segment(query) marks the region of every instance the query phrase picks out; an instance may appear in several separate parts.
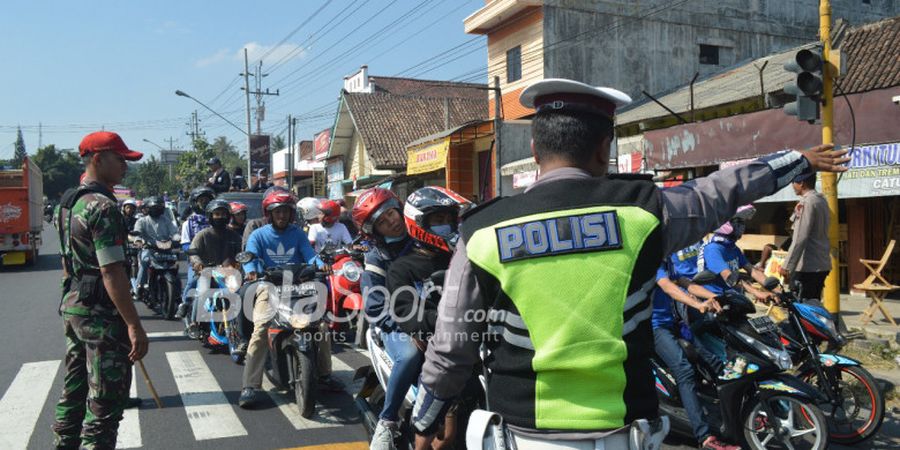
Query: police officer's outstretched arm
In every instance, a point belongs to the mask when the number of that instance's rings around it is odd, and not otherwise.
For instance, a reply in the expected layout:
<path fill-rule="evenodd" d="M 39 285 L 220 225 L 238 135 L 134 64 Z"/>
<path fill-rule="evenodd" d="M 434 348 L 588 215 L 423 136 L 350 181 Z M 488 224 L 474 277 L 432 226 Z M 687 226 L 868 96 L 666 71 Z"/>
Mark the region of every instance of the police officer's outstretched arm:
<path fill-rule="evenodd" d="M 665 253 L 669 254 L 694 243 L 729 219 L 741 205 L 747 204 L 774 193 L 788 185 L 795 176 L 807 171 L 841 172 L 848 170 L 844 165 L 850 160 L 846 156 L 848 150 L 834 150 L 832 145 L 822 145 L 803 151 L 785 151 L 762 157 L 753 161 L 749 164 L 718 171 L 706 177 L 691 181 L 679 186 L 661 190 L 665 224 Z"/>

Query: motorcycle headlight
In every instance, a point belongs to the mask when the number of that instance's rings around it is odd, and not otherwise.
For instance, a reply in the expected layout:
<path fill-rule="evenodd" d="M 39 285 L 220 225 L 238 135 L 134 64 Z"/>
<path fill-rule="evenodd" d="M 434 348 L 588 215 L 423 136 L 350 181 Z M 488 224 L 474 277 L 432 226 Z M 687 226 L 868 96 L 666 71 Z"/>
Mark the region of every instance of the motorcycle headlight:
<path fill-rule="evenodd" d="M 348 262 L 343 265 L 342 270 L 342 276 L 346 278 L 349 282 L 355 283 L 359 281 L 361 277 L 361 271 L 359 265 L 352 262 Z"/>
<path fill-rule="evenodd" d="M 744 341 L 769 359 L 782 370 L 789 370 L 793 365 L 790 355 L 784 348 L 775 348 L 762 343 L 761 341 L 739 331 L 735 331 Z"/>
<path fill-rule="evenodd" d="M 168 240 L 166 241 L 156 241 L 156 247 L 160 249 L 161 250 L 168 250 L 172 248 L 172 241 Z"/>

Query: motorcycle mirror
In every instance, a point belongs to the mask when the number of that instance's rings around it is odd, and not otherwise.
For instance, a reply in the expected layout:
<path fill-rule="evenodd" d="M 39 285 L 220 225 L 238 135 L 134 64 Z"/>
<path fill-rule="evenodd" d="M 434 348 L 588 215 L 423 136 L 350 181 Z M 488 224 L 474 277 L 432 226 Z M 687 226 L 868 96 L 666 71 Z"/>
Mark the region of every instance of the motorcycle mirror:
<path fill-rule="evenodd" d="M 765 289 L 770 291 L 775 289 L 780 286 L 780 283 L 778 279 L 774 277 L 768 277 L 763 281 L 763 286 Z"/>
<path fill-rule="evenodd" d="M 692 282 L 696 284 L 707 284 L 711 283 L 716 280 L 717 275 L 713 272 L 709 270 L 703 270 L 696 275 L 692 278 Z"/>
<path fill-rule="evenodd" d="M 237 263 L 245 264 L 249 262 L 254 260 L 257 256 L 250 252 L 239 252 L 235 257 L 235 261 L 239 262 Z"/>

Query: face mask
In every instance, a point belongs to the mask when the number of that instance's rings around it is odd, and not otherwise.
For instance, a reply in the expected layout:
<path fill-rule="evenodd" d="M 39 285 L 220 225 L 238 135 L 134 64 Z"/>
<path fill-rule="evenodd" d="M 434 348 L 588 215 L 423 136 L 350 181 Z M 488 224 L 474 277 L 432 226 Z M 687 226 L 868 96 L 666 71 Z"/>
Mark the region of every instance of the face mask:
<path fill-rule="evenodd" d="M 399 242 L 405 239 L 405 236 L 401 236 L 391 237 L 385 236 L 384 239 L 386 243 L 390 244 Z"/>
<path fill-rule="evenodd" d="M 213 218 L 215 219 L 210 219 L 210 223 L 213 228 L 219 230 L 225 229 L 228 223 L 228 218 Z"/>
<path fill-rule="evenodd" d="M 445 224 L 443 225 L 435 225 L 430 227 L 431 232 L 442 237 L 447 237 L 451 235 L 453 231 L 451 224 Z"/>
<path fill-rule="evenodd" d="M 162 215 L 164 211 L 161 209 L 151 209 L 149 213 L 150 216 L 154 218 L 158 218 L 158 217 L 162 216 Z"/>

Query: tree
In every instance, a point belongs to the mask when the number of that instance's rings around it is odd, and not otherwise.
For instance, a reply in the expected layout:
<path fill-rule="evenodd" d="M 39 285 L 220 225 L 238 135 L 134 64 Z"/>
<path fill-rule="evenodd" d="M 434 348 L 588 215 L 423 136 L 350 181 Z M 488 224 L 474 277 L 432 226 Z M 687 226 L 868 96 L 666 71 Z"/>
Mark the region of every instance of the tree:
<path fill-rule="evenodd" d="M 57 199 L 65 190 L 78 184 L 80 176 L 84 171 L 80 157 L 76 152 L 60 150 L 51 144 L 39 149 L 32 158 L 32 162 L 36 164 L 43 172 L 44 193 L 48 199 Z"/>
<path fill-rule="evenodd" d="M 154 156 L 139 163 L 130 165 L 125 179 L 123 183 L 130 188 L 133 189 L 138 197 L 145 197 L 157 195 L 162 195 L 165 191 L 172 195 L 177 191 L 178 187 L 174 180 L 169 177 L 169 168 Z"/>
<path fill-rule="evenodd" d="M 16 167 L 20 167 L 24 160 L 27 156 L 27 153 L 21 129 L 19 126 L 17 132 L 17 137 L 15 143 L 15 149 L 13 161 L 13 165 Z"/>
<path fill-rule="evenodd" d="M 281 135 L 273 136 L 270 147 L 273 153 L 281 150 L 287 147 L 284 137 Z"/>

